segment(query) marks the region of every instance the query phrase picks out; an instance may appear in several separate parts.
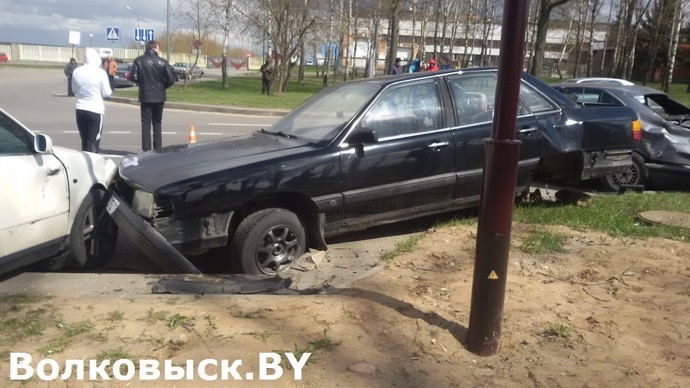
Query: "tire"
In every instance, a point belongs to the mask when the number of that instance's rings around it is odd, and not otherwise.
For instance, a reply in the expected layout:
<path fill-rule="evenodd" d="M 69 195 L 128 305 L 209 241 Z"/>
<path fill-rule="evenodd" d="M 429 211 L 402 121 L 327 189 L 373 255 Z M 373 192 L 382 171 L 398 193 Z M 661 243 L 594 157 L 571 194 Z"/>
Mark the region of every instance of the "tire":
<path fill-rule="evenodd" d="M 297 215 L 287 210 L 278 208 L 268 208 L 254 213 L 244 219 L 238 227 L 232 239 L 230 247 L 230 254 L 231 264 L 235 272 L 246 274 L 261 275 L 269 275 L 273 276 L 291 267 L 298 258 L 305 252 L 306 242 L 305 230 Z"/>
<path fill-rule="evenodd" d="M 93 188 L 84 199 L 75 217 L 69 238 L 71 265 L 83 268 L 94 268 L 102 266 L 111 258 L 117 241 L 118 229 L 114 221 L 105 211 L 105 207 L 108 198 L 103 190 Z"/>
<path fill-rule="evenodd" d="M 600 181 L 602 188 L 607 191 L 619 192 L 621 190 L 621 186 L 643 186 L 648 182 L 649 172 L 645 165 L 643 157 L 636 153 L 632 153 L 632 159 L 633 163 L 632 166 L 620 173 L 612 174 L 601 178 Z"/>

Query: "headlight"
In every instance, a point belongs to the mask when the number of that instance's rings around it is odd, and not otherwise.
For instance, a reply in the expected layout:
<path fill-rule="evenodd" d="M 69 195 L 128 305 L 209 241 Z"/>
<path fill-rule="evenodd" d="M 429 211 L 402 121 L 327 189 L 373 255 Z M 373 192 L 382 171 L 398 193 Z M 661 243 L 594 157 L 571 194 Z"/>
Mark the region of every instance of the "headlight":
<path fill-rule="evenodd" d="M 132 206 L 137 213 L 141 216 L 147 219 L 154 219 L 154 197 L 152 193 L 136 190 L 133 197 Z"/>

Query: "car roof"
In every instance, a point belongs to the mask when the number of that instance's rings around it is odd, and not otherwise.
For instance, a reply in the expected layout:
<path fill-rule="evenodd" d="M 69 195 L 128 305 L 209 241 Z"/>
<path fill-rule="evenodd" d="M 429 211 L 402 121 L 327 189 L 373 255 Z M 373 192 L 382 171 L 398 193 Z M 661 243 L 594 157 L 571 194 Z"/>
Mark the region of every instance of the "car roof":
<path fill-rule="evenodd" d="M 557 88 L 562 87 L 566 88 L 581 87 L 591 89 L 607 90 L 623 92 L 628 94 L 643 95 L 657 94 L 658 95 L 667 95 L 664 92 L 650 87 L 632 84 L 633 85 L 607 84 L 597 84 L 595 83 L 577 84 L 569 82 L 565 82 L 563 83 L 551 85 Z"/>
<path fill-rule="evenodd" d="M 563 83 L 569 83 L 604 84 L 608 84 L 629 85 L 631 86 L 635 84 L 627 80 L 618 78 L 602 77 L 582 77 L 580 78 L 574 78 L 563 81 Z"/>
<path fill-rule="evenodd" d="M 452 69 L 433 71 L 428 72 L 424 71 L 409 73 L 405 73 L 397 75 L 389 75 L 377 77 L 351 80 L 346 83 L 341 83 L 333 86 L 355 84 L 367 84 L 374 85 L 380 88 L 384 88 L 389 85 L 414 80 L 441 76 L 451 74 L 463 74 L 482 73 L 487 72 L 494 73 L 499 70 L 495 67 L 470 67 L 472 68 Z M 525 81 L 542 92 L 547 94 L 550 99 L 562 106 L 565 105 L 567 106 L 575 103 L 565 95 L 558 93 L 549 93 L 549 91 L 542 90 L 542 88 L 550 88 L 550 86 L 545 84 L 536 78 L 524 72 L 521 75 L 521 79 Z"/>

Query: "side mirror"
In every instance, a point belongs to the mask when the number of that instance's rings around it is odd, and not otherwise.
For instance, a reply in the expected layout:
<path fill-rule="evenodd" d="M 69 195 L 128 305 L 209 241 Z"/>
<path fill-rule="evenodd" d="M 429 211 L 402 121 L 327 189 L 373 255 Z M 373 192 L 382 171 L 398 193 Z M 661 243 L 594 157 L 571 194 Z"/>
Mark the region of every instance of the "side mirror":
<path fill-rule="evenodd" d="M 52 141 L 50 137 L 46 135 L 42 134 L 36 134 L 34 138 L 34 150 L 39 153 L 43 154 L 52 153 Z"/>
<path fill-rule="evenodd" d="M 378 140 L 376 136 L 375 131 L 364 127 L 360 127 L 352 134 L 348 137 L 347 142 L 350 145 L 359 145 L 376 143 Z"/>

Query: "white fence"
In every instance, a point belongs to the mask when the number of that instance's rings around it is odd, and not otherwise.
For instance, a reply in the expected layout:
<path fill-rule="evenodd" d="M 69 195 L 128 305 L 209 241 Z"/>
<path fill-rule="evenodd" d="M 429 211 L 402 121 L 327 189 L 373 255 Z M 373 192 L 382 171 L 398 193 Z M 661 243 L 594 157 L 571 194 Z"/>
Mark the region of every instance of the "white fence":
<path fill-rule="evenodd" d="M 67 63 L 71 57 L 76 58 L 78 62 L 83 62 L 86 47 L 53 46 L 20 44 L 10 44 L 0 43 L 0 52 L 6 53 L 10 61 L 40 62 L 51 63 Z M 143 49 L 131 49 L 113 48 L 113 57 L 127 61 L 132 60 L 143 53 Z M 170 53 L 170 63 L 181 62 L 194 62 L 196 58 L 196 54 Z M 206 67 L 207 59 L 206 55 L 200 54 L 198 61 L 199 67 Z"/>

